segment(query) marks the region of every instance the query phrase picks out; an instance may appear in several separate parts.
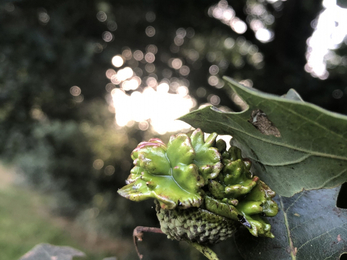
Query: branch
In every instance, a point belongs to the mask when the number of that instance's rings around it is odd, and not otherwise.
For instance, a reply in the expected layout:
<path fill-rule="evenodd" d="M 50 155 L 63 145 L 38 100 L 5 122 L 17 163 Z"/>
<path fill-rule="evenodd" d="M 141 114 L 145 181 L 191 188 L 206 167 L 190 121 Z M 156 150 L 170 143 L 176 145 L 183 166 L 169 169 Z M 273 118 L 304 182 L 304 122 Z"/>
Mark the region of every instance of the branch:
<path fill-rule="evenodd" d="M 142 253 L 141 255 L 138 249 L 137 241 L 142 241 L 144 231 L 145 232 L 156 233 L 160 234 L 164 234 L 161 230 L 160 228 L 150 227 L 138 226 L 134 229 L 133 234 L 133 239 L 137 254 L 138 254 L 140 260 L 143 258 L 143 257 Z"/>

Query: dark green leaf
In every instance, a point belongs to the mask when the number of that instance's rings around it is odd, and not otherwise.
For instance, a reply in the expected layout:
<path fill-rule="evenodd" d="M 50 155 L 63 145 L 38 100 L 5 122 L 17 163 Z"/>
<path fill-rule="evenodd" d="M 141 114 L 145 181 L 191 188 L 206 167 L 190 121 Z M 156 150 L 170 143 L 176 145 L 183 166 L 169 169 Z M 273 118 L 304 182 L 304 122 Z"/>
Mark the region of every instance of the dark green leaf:
<path fill-rule="evenodd" d="M 268 218 L 273 228 L 274 239 L 252 237 L 246 230 L 240 230 L 236 235 L 235 239 L 241 254 L 246 259 L 266 260 L 270 259 L 291 260 L 308 260 L 339 259 L 340 255 L 347 251 L 347 210 L 338 208 L 334 205 L 338 194 L 339 188 L 329 189 L 303 192 L 290 198 L 278 197 L 277 201 L 280 207 L 280 213 L 274 218 Z"/>
<path fill-rule="evenodd" d="M 292 91 L 285 98 L 263 93 L 243 86 L 229 78 L 224 78 L 227 82 L 242 99 L 247 103 L 248 107 L 243 112 L 223 112 L 213 107 L 207 107 L 191 112 L 180 119 L 197 128 L 201 128 L 205 132 L 216 132 L 220 134 L 233 135 L 233 144 L 241 148 L 244 156 L 249 158 L 254 162 L 255 174 L 260 176 L 277 194 L 284 196 L 290 196 L 305 189 L 307 190 L 334 187 L 341 184 L 347 180 L 347 116 L 330 112 L 312 104 L 300 101 L 300 96 Z"/>
<path fill-rule="evenodd" d="M 70 247 L 64 246 L 56 246 L 48 244 L 40 244 L 36 246 L 30 251 L 20 258 L 20 260 L 72 260 L 74 256 L 75 257 L 83 257 L 86 255 L 82 252 L 77 250 Z"/>

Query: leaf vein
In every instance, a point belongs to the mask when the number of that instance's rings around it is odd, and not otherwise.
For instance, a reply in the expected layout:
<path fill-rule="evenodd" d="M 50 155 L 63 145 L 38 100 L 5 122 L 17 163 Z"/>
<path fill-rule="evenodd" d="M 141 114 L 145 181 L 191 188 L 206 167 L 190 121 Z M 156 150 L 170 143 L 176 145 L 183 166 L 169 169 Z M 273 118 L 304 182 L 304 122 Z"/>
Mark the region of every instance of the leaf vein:
<path fill-rule="evenodd" d="M 300 195 L 287 207 L 286 211 L 287 213 L 289 209 L 301 198 L 304 194 L 305 193 L 300 193 Z"/>
<path fill-rule="evenodd" d="M 347 169 L 342 170 L 341 172 L 327 180 L 322 184 L 321 188 L 324 188 L 326 184 L 327 184 L 333 180 L 338 178 L 346 172 L 347 172 Z"/>
<path fill-rule="evenodd" d="M 319 127 L 320 128 L 325 130 L 331 134 L 332 134 L 341 138 L 347 141 L 345 137 L 342 135 L 330 130 L 331 129 L 329 129 L 318 123 L 317 124 L 317 120 L 323 115 L 323 113 L 320 114 L 316 119 L 316 120 L 313 120 L 307 117 L 302 114 L 300 114 L 278 103 L 277 102 L 278 106 L 287 111 L 290 112 L 296 116 L 301 118 Z"/>
<path fill-rule="evenodd" d="M 263 162 L 257 159 L 250 157 L 251 160 L 252 158 L 252 160 L 257 162 L 261 162 L 263 165 L 276 167 L 277 166 L 286 166 L 294 164 L 297 164 L 304 161 L 310 157 L 312 156 L 309 154 L 307 154 L 305 155 L 300 158 L 296 160 L 291 161 L 284 163 L 269 163 Z"/>
<path fill-rule="evenodd" d="M 314 223 L 315 219 L 310 219 L 308 220 L 303 222 L 298 225 L 292 227 L 290 230 L 293 231 L 298 228 L 304 226 L 308 223 L 312 222 L 313 221 Z"/>
<path fill-rule="evenodd" d="M 334 230 L 341 228 L 343 228 L 343 225 L 340 225 L 321 234 L 320 235 L 310 239 L 300 246 L 298 249 L 299 250 L 309 243 L 325 235 L 329 235 L 331 238 L 330 232 L 332 232 Z"/>
<path fill-rule="evenodd" d="M 292 260 L 296 260 L 296 254 L 294 248 L 293 243 L 289 226 L 289 224 L 287 216 L 286 210 L 284 210 L 284 207 L 281 195 L 280 197 L 280 202 L 284 218 L 287 234 L 289 246 L 290 248 L 290 253 Z"/>
<path fill-rule="evenodd" d="M 220 124 L 228 128 L 241 133 L 249 136 L 253 138 L 264 142 L 282 147 L 284 147 L 302 152 L 316 156 L 342 160 L 347 161 L 347 157 L 334 155 L 330 154 L 312 151 L 299 147 L 295 147 L 291 145 L 281 143 L 266 139 L 263 139 L 257 136 L 253 135 L 248 132 L 244 132 L 236 128 L 232 127 L 226 123 L 222 123 L 214 120 L 204 119 L 206 121 L 216 124 Z"/>

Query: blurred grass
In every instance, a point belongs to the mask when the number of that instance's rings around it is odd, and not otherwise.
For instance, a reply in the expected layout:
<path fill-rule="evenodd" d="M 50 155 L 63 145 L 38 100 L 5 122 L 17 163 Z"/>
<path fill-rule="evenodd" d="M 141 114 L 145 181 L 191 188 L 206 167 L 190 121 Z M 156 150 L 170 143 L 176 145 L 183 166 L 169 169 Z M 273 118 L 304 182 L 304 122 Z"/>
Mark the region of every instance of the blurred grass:
<path fill-rule="evenodd" d="M 51 216 L 47 212 L 47 208 L 44 203 L 47 202 L 47 198 L 32 190 L 12 184 L 11 170 L 1 167 L 0 168 L 0 260 L 16 260 L 29 251 L 36 245 L 40 243 L 48 243 L 56 245 L 63 245 L 73 247 L 86 253 L 88 260 L 100 260 L 106 257 L 115 256 L 114 250 L 110 250 L 110 246 L 106 249 L 101 245 L 99 249 L 97 246 L 90 246 L 90 240 L 88 244 L 88 234 L 86 234 L 78 228 L 74 226 L 67 221 Z M 59 222 L 67 222 L 63 225 L 58 223 Z M 107 241 L 108 245 L 113 241 Z"/>

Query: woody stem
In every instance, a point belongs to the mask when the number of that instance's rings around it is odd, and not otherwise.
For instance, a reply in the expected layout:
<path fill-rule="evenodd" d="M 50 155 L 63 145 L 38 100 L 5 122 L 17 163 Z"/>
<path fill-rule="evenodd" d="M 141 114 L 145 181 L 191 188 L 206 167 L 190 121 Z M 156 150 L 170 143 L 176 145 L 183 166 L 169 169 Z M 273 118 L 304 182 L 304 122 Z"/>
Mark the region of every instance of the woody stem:
<path fill-rule="evenodd" d="M 146 232 L 162 234 L 164 234 L 161 230 L 160 228 L 150 227 L 138 226 L 134 229 L 133 234 L 133 239 L 136 251 L 138 255 L 140 260 L 143 258 L 143 257 L 142 253 L 141 255 L 138 249 L 137 241 L 142 241 L 143 233 Z"/>

